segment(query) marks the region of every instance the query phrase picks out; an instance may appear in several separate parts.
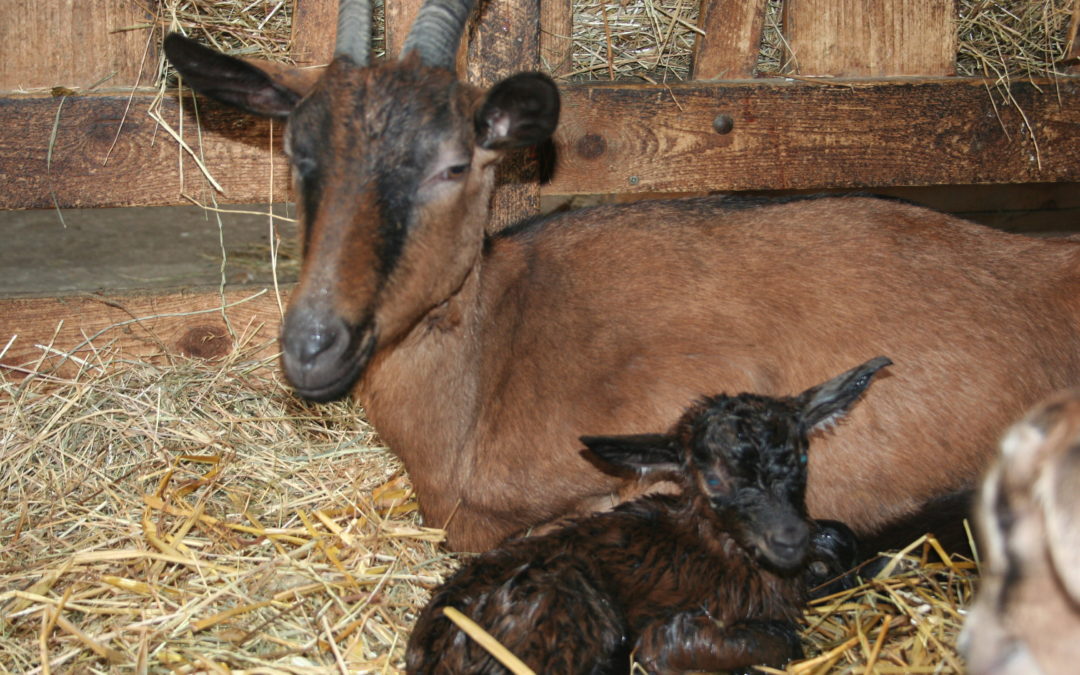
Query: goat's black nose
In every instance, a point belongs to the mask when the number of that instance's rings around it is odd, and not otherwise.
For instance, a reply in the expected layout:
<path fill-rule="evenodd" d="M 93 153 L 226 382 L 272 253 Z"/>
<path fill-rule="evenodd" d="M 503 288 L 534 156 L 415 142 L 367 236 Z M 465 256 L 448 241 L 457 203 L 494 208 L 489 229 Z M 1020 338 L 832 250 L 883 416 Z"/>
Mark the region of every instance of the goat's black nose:
<path fill-rule="evenodd" d="M 326 401 L 346 394 L 370 358 L 374 345 L 373 328 L 367 324 L 363 330 L 354 330 L 343 318 L 331 311 L 322 311 L 317 307 L 300 305 L 286 314 L 281 333 L 282 363 L 286 377 L 300 395 L 311 400 Z"/>
<path fill-rule="evenodd" d="M 323 324 L 295 340 L 291 350 L 303 365 L 308 366 L 312 365 L 320 355 L 334 348 L 336 343 L 344 337 L 343 325 L 331 325 Z"/>
<path fill-rule="evenodd" d="M 766 541 L 775 554 L 783 558 L 800 558 L 804 555 L 809 539 L 809 529 L 804 522 L 794 522 L 772 528 L 766 535 Z"/>

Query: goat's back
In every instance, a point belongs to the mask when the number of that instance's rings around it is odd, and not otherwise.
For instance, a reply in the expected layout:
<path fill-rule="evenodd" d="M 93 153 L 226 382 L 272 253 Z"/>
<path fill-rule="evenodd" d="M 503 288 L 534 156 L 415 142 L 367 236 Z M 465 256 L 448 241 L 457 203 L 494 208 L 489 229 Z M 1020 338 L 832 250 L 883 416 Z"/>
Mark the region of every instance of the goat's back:
<path fill-rule="evenodd" d="M 490 315 L 484 326 L 480 401 L 499 411 L 481 419 L 476 434 L 482 446 L 473 485 L 510 480 L 507 466 L 522 470 L 521 452 L 530 454 L 525 468 L 552 498 L 538 506 L 556 512 L 580 506 L 583 493 L 595 494 L 585 508 L 600 506 L 614 483 L 578 458 L 578 434 L 649 432 L 667 427 L 689 400 L 706 391 L 753 391 L 772 395 L 796 392 L 853 363 L 885 352 L 896 364 L 875 388 L 874 397 L 855 410 L 844 433 L 816 442 L 810 461 L 809 505 L 813 516 L 847 521 L 861 536 L 876 531 L 931 500 L 970 489 L 986 463 L 995 439 L 1012 419 L 1045 394 L 1080 379 L 1080 244 L 1007 234 L 901 202 L 866 198 L 823 198 L 749 207 L 708 198 L 595 208 L 564 214 L 495 237 L 486 256 Z"/>

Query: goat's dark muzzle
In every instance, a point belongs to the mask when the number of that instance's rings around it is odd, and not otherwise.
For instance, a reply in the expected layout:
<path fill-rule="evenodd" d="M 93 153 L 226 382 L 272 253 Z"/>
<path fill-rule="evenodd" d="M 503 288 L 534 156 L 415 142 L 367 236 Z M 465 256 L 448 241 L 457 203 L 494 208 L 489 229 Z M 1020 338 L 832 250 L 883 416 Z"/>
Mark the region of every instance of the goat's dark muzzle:
<path fill-rule="evenodd" d="M 744 523 L 752 548 L 756 550 L 759 557 L 770 567 L 779 572 L 786 573 L 793 572 L 806 562 L 811 545 L 811 532 L 808 522 L 796 513 L 783 511 L 778 513 L 759 513 Z"/>
<path fill-rule="evenodd" d="M 286 314 L 281 333 L 282 365 L 287 379 L 298 395 L 306 399 L 321 402 L 335 400 L 349 393 L 373 354 L 376 342 L 376 332 L 371 321 L 365 321 L 357 325 L 351 325 L 335 313 L 323 312 L 306 307 L 291 308 Z"/>

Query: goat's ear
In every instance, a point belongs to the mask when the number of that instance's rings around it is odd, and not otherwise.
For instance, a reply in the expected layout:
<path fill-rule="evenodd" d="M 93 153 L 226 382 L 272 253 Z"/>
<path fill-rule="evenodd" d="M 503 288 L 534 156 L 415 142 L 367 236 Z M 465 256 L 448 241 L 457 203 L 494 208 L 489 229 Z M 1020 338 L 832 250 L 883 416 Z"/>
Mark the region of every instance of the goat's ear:
<path fill-rule="evenodd" d="M 164 40 L 164 51 L 169 61 L 181 75 L 185 84 L 203 95 L 254 114 L 269 117 L 286 117 L 308 91 L 297 90 L 307 81 L 313 82 L 315 78 L 297 74 L 293 77 L 282 68 L 268 65 L 265 69 L 246 61 L 225 55 L 177 33 L 170 33 Z"/>
<path fill-rule="evenodd" d="M 802 408 L 802 421 L 808 430 L 817 429 L 837 420 L 845 414 L 869 385 L 871 380 L 878 371 L 893 363 L 890 359 L 882 356 L 871 360 L 836 377 L 820 385 L 811 388 L 796 397 Z"/>
<path fill-rule="evenodd" d="M 499 82 L 491 88 L 475 117 L 477 144 L 484 149 L 506 149 L 534 145 L 548 139 L 554 131 L 559 119 L 560 101 L 557 87 L 549 77 L 541 73 L 529 72 L 515 75 Z"/>
<path fill-rule="evenodd" d="M 1063 453 L 1055 457 L 1043 470 L 1038 490 L 1043 493 L 1043 511 L 1047 536 L 1046 540 L 1055 569 L 1073 602 L 1080 603 L 1080 523 L 1076 516 L 1080 511 L 1080 438 L 1077 438 Z"/>
<path fill-rule="evenodd" d="M 644 472 L 663 471 L 677 471 L 682 459 L 674 436 L 663 434 L 639 434 L 634 435 L 600 436 L 584 436 L 579 439 L 588 449 L 594 455 L 612 466 Z"/>

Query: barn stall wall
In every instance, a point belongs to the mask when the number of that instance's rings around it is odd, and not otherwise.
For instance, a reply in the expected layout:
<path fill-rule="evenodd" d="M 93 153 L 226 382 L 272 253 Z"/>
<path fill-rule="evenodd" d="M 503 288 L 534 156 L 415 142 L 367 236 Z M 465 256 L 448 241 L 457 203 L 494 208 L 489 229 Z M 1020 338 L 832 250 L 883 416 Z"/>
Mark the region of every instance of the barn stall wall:
<path fill-rule="evenodd" d="M 733 0 L 701 4 L 689 82 L 563 82 L 563 118 L 555 140 L 557 162 L 551 180 L 540 186 L 534 160 L 523 154 L 505 167 L 494 205 L 496 227 L 539 209 L 542 197 L 600 194 L 621 197 L 709 191 L 864 189 L 902 193 L 911 186 L 1048 184 L 1054 195 L 1064 195 L 1080 176 L 1080 77 L 1061 77 L 1051 82 L 1001 82 L 955 77 L 956 31 L 951 0 L 924 0 L 888 3 L 784 1 L 784 40 L 798 67 L 784 77 L 754 78 L 766 7 L 766 0 Z M 51 209 L 172 205 L 214 201 L 221 205 L 284 199 L 289 192 L 287 164 L 279 151 L 281 128 L 200 99 L 196 110 L 190 97 L 165 96 L 138 85 L 152 83 L 160 57 L 152 4 L 127 0 L 18 0 L 0 34 L 0 210 Z M 234 323 L 259 322 L 272 337 L 280 308 L 274 293 L 256 294 L 249 288 L 128 293 L 113 297 L 74 295 L 0 299 L 3 363 L 16 365 L 42 357 L 40 343 L 61 351 L 86 347 L 85 337 L 136 317 L 158 317 L 138 325 L 153 330 L 117 333 L 118 344 L 140 355 L 188 345 L 231 339 L 222 318 L 212 315 L 174 316 L 223 306 Z M 558 76 L 572 53 L 570 0 L 486 2 L 463 55 L 461 68 L 473 82 L 490 83 L 512 72 L 548 65 Z M 335 30 L 336 0 L 299 0 L 292 8 L 292 58 L 302 66 L 326 62 Z M 385 36 L 388 53 L 395 54 L 420 0 L 407 0 L 387 5 Z M 209 189 L 195 161 L 196 155 L 221 186 Z M 180 150 L 172 132 L 182 135 L 192 152 Z"/>

